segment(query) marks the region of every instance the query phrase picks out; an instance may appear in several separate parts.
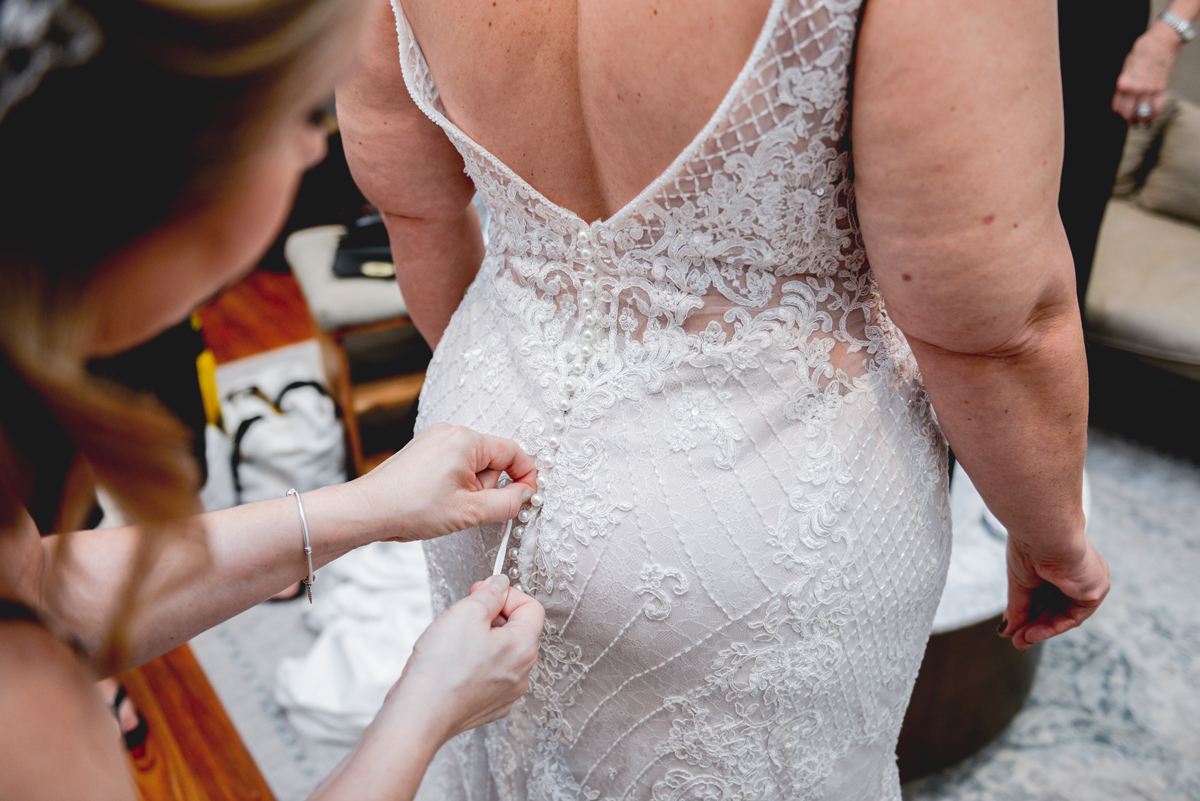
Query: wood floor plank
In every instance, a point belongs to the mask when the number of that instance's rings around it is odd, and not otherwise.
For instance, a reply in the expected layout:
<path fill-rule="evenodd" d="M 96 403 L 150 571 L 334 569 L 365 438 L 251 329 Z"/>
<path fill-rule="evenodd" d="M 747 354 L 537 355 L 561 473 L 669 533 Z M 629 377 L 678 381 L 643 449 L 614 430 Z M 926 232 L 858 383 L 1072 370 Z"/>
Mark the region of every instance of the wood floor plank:
<path fill-rule="evenodd" d="M 146 719 L 149 731 L 145 747 L 131 756 L 134 776 L 143 801 L 274 801 L 274 797 L 187 645 L 183 645 L 165 655 L 119 677 L 135 706 Z"/>
<path fill-rule="evenodd" d="M 219 364 L 306 340 L 314 336 L 314 328 L 298 284 L 291 275 L 256 270 L 197 311 L 201 321 L 203 338 Z"/>

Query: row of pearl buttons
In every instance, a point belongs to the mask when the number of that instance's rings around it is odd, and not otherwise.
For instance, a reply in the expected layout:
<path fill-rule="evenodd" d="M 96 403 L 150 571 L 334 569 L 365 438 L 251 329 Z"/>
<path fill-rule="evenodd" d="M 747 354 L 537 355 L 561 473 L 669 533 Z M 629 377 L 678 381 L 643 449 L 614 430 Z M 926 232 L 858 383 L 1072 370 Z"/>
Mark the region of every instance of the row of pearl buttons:
<path fill-rule="evenodd" d="M 598 271 L 595 261 L 596 255 L 590 230 L 583 230 L 578 233 L 576 240 L 576 260 L 581 266 L 582 278 L 580 282 L 577 304 L 582 324 L 579 336 L 579 345 L 574 350 L 573 360 L 561 382 L 562 398 L 558 405 L 558 413 L 551 422 L 555 433 L 547 438 L 546 445 L 537 456 L 539 475 L 537 482 L 538 489 L 518 514 L 519 525 L 513 528 L 511 545 L 506 555 L 510 564 L 507 573 L 516 589 L 525 591 L 519 580 L 521 571 L 519 565 L 521 539 L 545 502 L 544 489 L 546 485 L 544 474 L 554 469 L 562 442 L 560 436 L 568 427 L 567 414 L 573 406 L 573 398 L 582 386 L 582 376 L 586 373 L 588 364 L 595 354 L 595 344 L 599 320 L 595 310 Z"/>

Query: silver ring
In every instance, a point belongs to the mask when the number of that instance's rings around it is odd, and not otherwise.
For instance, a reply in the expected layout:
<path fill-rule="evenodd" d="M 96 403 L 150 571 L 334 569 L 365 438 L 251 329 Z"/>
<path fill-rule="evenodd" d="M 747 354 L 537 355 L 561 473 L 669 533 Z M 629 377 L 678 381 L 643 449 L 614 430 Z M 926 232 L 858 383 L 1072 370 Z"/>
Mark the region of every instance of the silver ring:
<path fill-rule="evenodd" d="M 1138 117 L 1148 119 L 1152 117 L 1153 113 L 1153 108 L 1151 104 L 1147 103 L 1141 103 L 1136 108 L 1136 113 Z"/>

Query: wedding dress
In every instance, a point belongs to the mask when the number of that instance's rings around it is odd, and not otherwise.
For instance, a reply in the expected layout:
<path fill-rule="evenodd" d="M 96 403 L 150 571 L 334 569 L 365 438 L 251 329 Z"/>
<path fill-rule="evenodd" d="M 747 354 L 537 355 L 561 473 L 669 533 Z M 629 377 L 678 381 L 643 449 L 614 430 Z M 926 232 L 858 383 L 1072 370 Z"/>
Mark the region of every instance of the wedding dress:
<path fill-rule="evenodd" d="M 403 74 L 415 102 L 449 135 L 490 212 L 486 258 L 435 352 L 420 403 L 420 429 L 440 420 L 514 438 L 537 459 L 542 487 L 522 513 L 504 568 L 546 606 L 547 619 L 528 693 L 507 718 L 458 737 L 442 748 L 423 785 L 423 798 L 565 800 L 900 799 L 894 747 L 944 581 L 950 546 L 945 447 L 911 352 L 884 310 L 856 228 L 847 144 L 849 69 L 854 51 L 859 0 L 776 0 L 748 62 L 709 122 L 668 170 L 610 219 L 589 223 L 549 201 L 449 121 L 427 65 L 401 10 L 396 8 Z M 435 612 L 440 612 L 491 572 L 503 527 L 485 526 L 426 544 Z"/>

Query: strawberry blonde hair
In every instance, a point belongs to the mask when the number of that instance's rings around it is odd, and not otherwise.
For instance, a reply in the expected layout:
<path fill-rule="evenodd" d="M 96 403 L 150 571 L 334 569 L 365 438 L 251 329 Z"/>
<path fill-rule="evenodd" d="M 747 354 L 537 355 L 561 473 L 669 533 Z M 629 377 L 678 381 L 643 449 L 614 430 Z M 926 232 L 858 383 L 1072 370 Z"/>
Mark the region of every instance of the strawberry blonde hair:
<path fill-rule="evenodd" d="M 0 119 L 0 281 L 0 393 L 0 537 L 20 524 L 40 483 L 34 468 L 44 449 L 55 443 L 70 447 L 95 482 L 105 487 L 130 519 L 142 525 L 142 547 L 109 643 L 96 656 L 102 663 L 118 661 L 133 610 L 148 599 L 137 597 L 138 573 L 144 574 L 162 543 L 174 535 L 187 537 L 189 526 L 175 522 L 198 510 L 198 475 L 184 426 L 152 400 L 88 374 L 79 324 L 89 284 L 100 267 L 123 247 L 218 192 L 298 88 L 318 74 L 334 30 L 340 29 L 353 4 L 328 0 L 61 0 L 56 4 L 84 17 L 100 37 L 98 50 L 85 63 L 53 69 Z M 62 510 L 60 527 L 77 528 L 81 515 Z"/>

